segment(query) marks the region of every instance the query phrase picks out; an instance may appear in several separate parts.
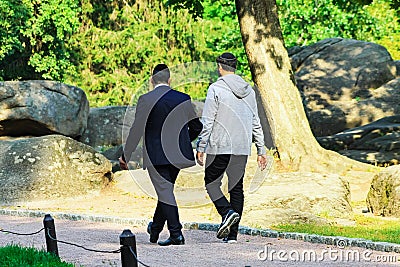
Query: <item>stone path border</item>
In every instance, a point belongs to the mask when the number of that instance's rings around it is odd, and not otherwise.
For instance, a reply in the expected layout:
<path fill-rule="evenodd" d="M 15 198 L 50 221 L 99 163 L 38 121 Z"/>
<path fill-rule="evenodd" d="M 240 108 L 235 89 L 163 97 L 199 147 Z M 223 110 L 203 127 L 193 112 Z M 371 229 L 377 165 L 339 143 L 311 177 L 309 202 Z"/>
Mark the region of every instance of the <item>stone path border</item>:
<path fill-rule="evenodd" d="M 335 245 L 341 248 L 348 247 L 358 247 L 378 251 L 400 253 L 400 244 L 385 242 L 376 242 L 360 238 L 352 238 L 337 236 L 322 236 L 313 234 L 290 232 L 284 232 L 266 229 L 265 230 L 242 226 L 238 229 L 241 234 L 255 236 L 259 236 L 271 238 L 277 238 L 298 240 L 307 242 L 331 245 Z M 54 219 L 59 219 L 76 221 L 103 222 L 121 224 L 129 224 L 135 226 L 147 226 L 149 220 L 145 219 L 124 218 L 111 216 L 91 215 L 86 215 L 57 212 L 48 212 L 20 209 L 0 209 L 0 215 L 27 217 L 43 217 L 47 214 L 51 214 Z M 217 231 L 219 224 L 204 223 L 188 222 L 183 223 L 183 228 L 189 230 L 194 230 Z"/>

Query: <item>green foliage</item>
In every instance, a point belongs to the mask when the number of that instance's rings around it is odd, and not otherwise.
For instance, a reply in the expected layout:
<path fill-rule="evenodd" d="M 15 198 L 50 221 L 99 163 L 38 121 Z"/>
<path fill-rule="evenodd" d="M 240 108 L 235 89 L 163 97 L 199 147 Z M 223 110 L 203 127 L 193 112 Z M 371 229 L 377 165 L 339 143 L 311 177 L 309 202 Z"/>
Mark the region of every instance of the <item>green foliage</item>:
<path fill-rule="evenodd" d="M 2 18 L 0 21 L 0 61 L 10 54 L 11 54 L 15 51 L 21 51 L 23 48 L 18 34 L 23 25 L 24 18 L 28 17 L 28 12 L 19 0 L 13 1 L 8 1 L 0 0 L 0 13 Z"/>
<path fill-rule="evenodd" d="M 79 11 L 77 0 L 49 0 L 45 1 L 27 1 L 26 5 L 32 13 L 32 17 L 26 22 L 26 29 L 21 33 L 29 39 L 29 45 L 34 52 L 33 52 L 28 63 L 45 79 L 62 80 L 65 71 L 65 75 L 73 71 L 73 66 L 70 60 L 70 53 L 66 46 L 68 38 L 78 29 L 79 23 L 78 17 Z"/>
<path fill-rule="evenodd" d="M 236 13 L 236 9 L 235 2 L 233 1 L 227 0 L 213 1 L 209 0 L 205 0 L 204 3 L 204 12 L 203 16 L 205 19 L 209 19 L 211 20 L 215 19 L 224 21 L 229 22 L 233 22 L 237 25 Z"/>
<path fill-rule="evenodd" d="M 68 82 L 83 88 L 87 93 L 92 106 L 114 105 L 129 104 L 131 99 L 143 87 L 148 88 L 148 81 L 151 75 L 151 71 L 154 66 L 161 62 L 167 63 L 170 67 L 186 62 L 201 61 L 207 61 L 211 56 L 206 46 L 207 34 L 213 31 L 214 27 L 211 22 L 202 20 L 198 21 L 194 20 L 187 10 L 176 10 L 165 8 L 160 2 L 148 3 L 138 1 L 132 6 L 115 7 L 112 13 L 93 9 L 88 1 L 83 12 L 91 15 L 84 18 L 84 30 L 73 36 L 72 40 L 79 63 L 78 75 L 69 77 Z M 110 24 L 102 23 L 102 28 L 96 27 L 91 17 L 105 17 L 108 13 L 110 17 Z M 191 92 L 193 98 L 204 98 L 204 88 L 208 88 L 204 84 L 202 89 L 197 89 L 199 93 Z"/>
<path fill-rule="evenodd" d="M 0 0 L 0 9 L 2 16 L 1 22 L 0 41 L 0 70 L 1 68 L 0 78 L 7 80 L 19 79 L 23 80 L 30 79 L 44 79 L 63 80 L 64 76 L 74 72 L 74 66 L 71 60 L 68 45 L 68 40 L 71 35 L 76 32 L 80 24 L 78 15 L 79 13 L 78 0 L 37 0 L 33 1 L 23 0 Z"/>
<path fill-rule="evenodd" d="M 356 2 L 340 0 L 319 0 L 291 1 L 279 0 L 278 3 L 280 14 L 282 29 L 286 44 L 289 48 L 294 45 L 308 45 L 323 39 L 333 37 L 353 38 L 359 40 L 371 41 L 388 33 L 379 30 L 378 20 L 372 16 L 364 6 Z"/>
<path fill-rule="evenodd" d="M 396 6 L 395 1 L 375 0 L 372 4 L 367 7 L 368 12 L 378 21 L 377 26 L 377 31 L 381 33 L 380 37 L 373 40 L 375 42 L 383 46 L 388 50 L 394 60 L 400 60 L 400 33 L 399 16 L 400 14 L 399 1 L 397 1 L 397 8 Z M 391 9 L 391 7 L 395 7 L 398 9 Z M 382 12 L 383 9 L 386 12 Z"/>
<path fill-rule="evenodd" d="M 400 0 L 391 0 L 393 1 L 388 1 L 390 5 L 391 9 L 395 10 L 398 17 L 400 17 Z"/>
<path fill-rule="evenodd" d="M 204 12 L 203 17 L 216 25 L 216 34 L 210 35 L 207 41 L 207 47 L 214 52 L 214 58 L 223 53 L 228 51 L 234 54 L 238 60 L 238 72 L 245 76 L 250 80 L 251 78 L 250 69 L 247 62 L 247 58 L 242 41 L 240 29 L 236 14 L 236 7 L 234 1 L 224 0 L 218 1 L 204 0 Z"/>
<path fill-rule="evenodd" d="M 167 0 L 163 1 L 147 0 L 0 0 L 0 80 L 52 79 L 75 85 L 85 90 L 92 106 L 119 105 L 129 104 L 136 94 L 147 91 L 151 70 L 156 63 L 165 62 L 171 67 L 187 62 L 202 61 L 215 62 L 215 58 L 222 53 L 228 51 L 234 53 L 239 61 L 238 71 L 250 80 L 250 72 L 245 53 L 236 14 L 235 2 L 230 0 L 210 1 Z M 279 15 L 286 46 L 309 45 L 325 38 L 340 37 L 376 42 L 386 47 L 395 59 L 400 59 L 400 29 L 398 23 L 399 0 L 303 0 L 278 0 Z M 179 90 L 187 92 L 195 99 L 204 99 L 208 82 L 182 85 Z"/>
<path fill-rule="evenodd" d="M 166 1 L 166 5 L 167 7 L 171 7 L 175 10 L 183 9 L 187 9 L 191 15 L 192 14 L 195 17 L 202 17 L 204 10 L 204 8 L 200 0 L 189 0 L 191 1 L 185 0 L 168 0 Z"/>
<path fill-rule="evenodd" d="M 0 266 L 14 267 L 18 267 L 22 266 L 27 267 L 72 267 L 75 265 L 61 261 L 58 257 L 52 254 L 48 253 L 44 251 L 40 251 L 33 248 L 27 248 L 14 245 L 8 245 L 10 246 L 0 247 Z"/>
<path fill-rule="evenodd" d="M 14 73 L 17 68 L 26 66 L 27 61 L 26 59 L 27 55 L 24 55 L 24 38 L 21 34 L 21 32 L 25 27 L 24 23 L 29 16 L 29 12 L 21 0 L 0 0 L 0 14 L 2 19 L 0 19 L 0 80 L 5 79 L 9 79 L 9 77 L 19 77 Z"/>

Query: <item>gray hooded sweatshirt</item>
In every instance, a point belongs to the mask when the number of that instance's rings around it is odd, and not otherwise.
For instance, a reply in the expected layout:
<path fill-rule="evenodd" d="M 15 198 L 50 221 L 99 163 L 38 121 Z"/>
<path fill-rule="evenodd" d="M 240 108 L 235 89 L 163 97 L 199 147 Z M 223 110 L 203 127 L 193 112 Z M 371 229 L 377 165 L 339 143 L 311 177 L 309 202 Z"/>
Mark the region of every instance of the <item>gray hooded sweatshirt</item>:
<path fill-rule="evenodd" d="M 197 151 L 215 155 L 219 154 L 250 155 L 252 140 L 256 144 L 258 156 L 266 153 L 264 142 L 264 137 L 258 114 L 255 93 L 250 84 L 249 84 L 239 76 L 235 74 L 228 74 L 219 78 L 215 83 L 211 84 L 208 90 L 202 116 L 203 129 L 199 136 L 199 140 L 197 144 Z"/>

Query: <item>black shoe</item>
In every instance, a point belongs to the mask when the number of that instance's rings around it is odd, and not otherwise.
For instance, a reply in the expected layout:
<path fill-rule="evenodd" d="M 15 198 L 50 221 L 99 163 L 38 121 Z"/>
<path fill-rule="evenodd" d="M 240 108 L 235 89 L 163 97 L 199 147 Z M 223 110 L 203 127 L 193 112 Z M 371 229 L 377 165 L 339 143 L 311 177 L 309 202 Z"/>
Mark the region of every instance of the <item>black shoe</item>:
<path fill-rule="evenodd" d="M 150 241 L 151 243 L 155 243 L 157 242 L 159 237 L 159 233 L 155 233 L 155 232 L 151 230 L 151 227 L 153 222 L 149 222 L 147 229 L 147 231 L 150 236 Z"/>
<path fill-rule="evenodd" d="M 177 237 L 170 237 L 166 240 L 164 241 L 160 241 L 157 243 L 161 246 L 178 245 L 183 245 L 185 244 L 185 240 L 183 236 L 184 235 L 181 235 Z"/>
<path fill-rule="evenodd" d="M 224 216 L 221 224 L 217 232 L 217 238 L 220 239 L 224 238 L 228 236 L 230 232 L 230 227 L 234 224 L 239 221 L 240 217 L 240 215 L 236 212 L 232 210 L 229 210 L 227 214 Z"/>

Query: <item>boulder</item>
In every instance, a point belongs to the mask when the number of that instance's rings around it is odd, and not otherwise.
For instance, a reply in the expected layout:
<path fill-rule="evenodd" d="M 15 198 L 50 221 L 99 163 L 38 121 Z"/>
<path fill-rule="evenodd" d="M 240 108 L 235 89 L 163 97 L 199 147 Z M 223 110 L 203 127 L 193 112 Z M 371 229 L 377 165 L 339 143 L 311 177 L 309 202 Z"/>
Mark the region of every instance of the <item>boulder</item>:
<path fill-rule="evenodd" d="M 50 135 L 42 137 L 23 138 L 11 140 L 0 140 L 0 177 L 0 201 L 4 203 L 21 201 L 38 200 L 83 195 L 101 190 L 112 179 L 111 164 L 105 157 L 98 153 L 91 147 L 76 141 L 70 138 L 59 135 Z"/>
<path fill-rule="evenodd" d="M 80 139 L 80 141 L 93 147 L 104 146 L 110 147 L 120 145 L 122 144 L 122 134 L 124 126 L 124 121 L 127 111 L 129 113 L 128 117 L 134 118 L 135 111 L 135 107 L 119 106 L 107 106 L 105 107 L 95 108 L 91 108 L 90 111 L 88 120 L 87 127 Z M 125 126 L 129 129 L 130 125 Z M 131 119 L 128 121 L 134 121 Z"/>
<path fill-rule="evenodd" d="M 118 172 L 116 171 L 121 171 L 121 169 L 119 165 L 119 158 L 122 154 L 123 150 L 123 145 L 118 145 L 120 146 L 115 146 L 108 149 L 100 153 L 103 155 L 112 163 L 112 169 L 113 173 Z M 143 167 L 143 158 L 142 145 L 140 142 L 136 150 L 132 153 L 130 161 L 128 164 L 129 169 L 131 170 L 141 168 L 142 165 Z"/>
<path fill-rule="evenodd" d="M 254 193 L 250 193 L 246 196 L 243 217 L 243 224 L 265 228 L 275 224 L 290 223 L 328 223 L 327 218 L 343 218 L 347 217 L 351 214 L 352 210 L 350 203 L 350 190 L 348 182 L 339 176 L 332 174 L 328 175 L 313 173 L 274 173 Z"/>
<path fill-rule="evenodd" d="M 202 117 L 202 113 L 204 106 L 204 102 L 198 101 L 192 101 L 192 104 L 196 113 L 196 115 L 200 118 Z"/>
<path fill-rule="evenodd" d="M 370 211 L 376 215 L 400 217 L 400 165 L 396 165 L 385 168 L 385 170 L 374 176 L 371 185 L 367 198 L 367 204 Z"/>
<path fill-rule="evenodd" d="M 121 145 L 126 138 L 129 132 L 129 130 L 134 120 L 136 107 L 128 106 L 105 106 L 107 107 L 91 108 L 90 111 L 86 129 L 80 139 L 80 141 L 93 147 L 107 147 L 109 148 Z M 204 106 L 204 102 L 193 101 L 193 106 L 198 117 L 201 117 L 202 111 Z"/>
<path fill-rule="evenodd" d="M 396 78 L 375 89 L 370 89 L 370 97 L 365 99 L 359 99 L 353 103 L 349 102 L 337 103 L 337 108 L 345 111 L 346 117 L 346 129 L 348 129 L 360 126 L 365 125 L 382 118 L 396 115 L 400 115 L 400 78 Z"/>
<path fill-rule="evenodd" d="M 350 129 L 331 136 L 317 137 L 318 142 L 325 148 L 339 152 L 339 153 L 355 160 L 367 163 L 379 165 L 387 165 L 398 164 L 400 160 L 400 115 L 394 116 L 386 117 L 366 125 Z"/>
<path fill-rule="evenodd" d="M 50 81 L 9 81 L 5 82 L 0 82 L 0 136 L 27 136 L 25 135 L 39 136 L 57 133 L 75 138 L 81 136 L 87 125 L 87 120 L 89 112 L 89 104 L 85 94 L 81 89 L 58 82 Z"/>
<path fill-rule="evenodd" d="M 338 38 L 329 38 L 306 47 L 293 47 L 288 51 L 298 87 L 302 95 L 306 112 L 312 129 L 315 136 L 325 136 L 334 134 L 347 129 L 363 125 L 384 117 L 399 114 L 400 109 L 399 105 L 400 95 L 398 88 L 398 82 L 390 82 L 398 77 L 399 70 L 398 63 L 393 61 L 389 53 L 384 47 L 374 43 Z"/>

